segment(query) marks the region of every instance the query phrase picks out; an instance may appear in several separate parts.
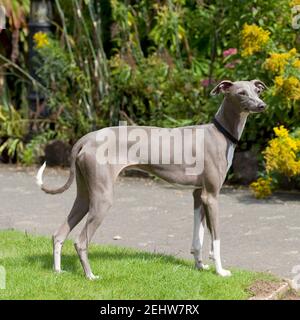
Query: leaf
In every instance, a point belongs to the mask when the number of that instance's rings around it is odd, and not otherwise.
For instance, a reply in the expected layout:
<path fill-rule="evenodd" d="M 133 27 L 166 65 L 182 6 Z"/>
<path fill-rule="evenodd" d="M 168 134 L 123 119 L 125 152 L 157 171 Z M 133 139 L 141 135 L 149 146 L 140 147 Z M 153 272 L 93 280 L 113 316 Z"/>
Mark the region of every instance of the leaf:
<path fill-rule="evenodd" d="M 16 154 L 17 147 L 20 141 L 19 139 L 10 139 L 9 138 L 10 142 L 8 146 L 8 154 L 11 158 L 12 157 Z"/>
<path fill-rule="evenodd" d="M 0 147 L 0 154 L 4 153 L 3 152 L 7 147 L 9 142 L 8 141 L 8 140 L 4 142 Z"/>

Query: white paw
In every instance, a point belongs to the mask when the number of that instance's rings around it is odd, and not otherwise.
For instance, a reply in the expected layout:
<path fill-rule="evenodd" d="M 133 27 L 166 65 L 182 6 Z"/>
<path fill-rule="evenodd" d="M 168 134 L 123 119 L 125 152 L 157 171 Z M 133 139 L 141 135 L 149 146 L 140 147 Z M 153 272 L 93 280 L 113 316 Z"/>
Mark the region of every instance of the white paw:
<path fill-rule="evenodd" d="M 67 271 L 60 269 L 54 269 L 54 272 L 58 274 L 62 274 L 67 272 Z"/>
<path fill-rule="evenodd" d="M 208 266 L 210 265 L 204 264 L 201 262 L 197 262 L 195 265 L 196 269 L 201 270 L 209 270 L 210 267 Z"/>
<path fill-rule="evenodd" d="M 202 264 L 202 269 L 205 270 L 209 270 L 210 268 L 211 267 L 207 264 Z"/>
<path fill-rule="evenodd" d="M 228 270 L 222 269 L 218 271 L 217 270 L 217 274 L 223 277 L 227 277 L 231 276 L 231 272 Z"/>
<path fill-rule="evenodd" d="M 86 275 L 87 279 L 92 280 L 96 280 L 100 278 L 100 277 L 93 274 L 88 275 L 87 276 Z"/>

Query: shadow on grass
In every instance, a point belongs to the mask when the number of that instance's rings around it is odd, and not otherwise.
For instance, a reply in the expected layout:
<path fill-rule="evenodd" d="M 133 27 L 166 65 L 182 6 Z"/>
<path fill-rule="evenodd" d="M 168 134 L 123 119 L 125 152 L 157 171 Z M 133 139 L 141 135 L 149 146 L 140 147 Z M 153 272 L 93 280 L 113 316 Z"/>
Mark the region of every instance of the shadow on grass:
<path fill-rule="evenodd" d="M 192 264 L 187 261 L 180 259 L 170 255 L 159 254 L 143 252 L 131 252 L 126 249 L 125 248 L 123 253 L 120 248 L 109 247 L 107 248 L 96 248 L 91 245 L 91 252 L 89 252 L 89 259 L 92 264 L 96 262 L 107 261 L 115 262 L 113 261 L 128 260 L 140 260 L 141 262 L 146 260 L 153 263 L 158 261 L 158 259 L 160 263 L 172 264 L 176 266 L 184 267 L 190 269 L 194 269 Z M 53 270 L 53 258 L 52 254 L 41 254 L 31 255 L 26 258 L 28 262 L 34 265 L 38 264 L 42 266 L 42 268 L 49 270 Z M 74 251 L 74 254 L 67 253 L 67 254 L 62 253 L 62 262 L 63 266 L 66 266 L 69 271 L 75 272 L 80 270 L 81 273 L 81 268 L 78 255 Z"/>

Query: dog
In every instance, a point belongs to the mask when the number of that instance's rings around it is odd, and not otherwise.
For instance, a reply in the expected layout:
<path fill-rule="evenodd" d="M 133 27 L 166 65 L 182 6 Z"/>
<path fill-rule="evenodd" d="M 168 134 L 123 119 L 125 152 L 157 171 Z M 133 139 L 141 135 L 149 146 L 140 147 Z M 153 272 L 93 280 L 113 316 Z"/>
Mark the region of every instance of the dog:
<path fill-rule="evenodd" d="M 193 238 L 191 252 L 194 256 L 196 269 L 208 269 L 203 262 L 202 253 L 204 230 L 207 224 L 212 240 L 210 256 L 214 260 L 217 274 L 224 277 L 232 275 L 230 271 L 223 268 L 221 263 L 220 246 L 219 208 L 218 203 L 220 191 L 232 162 L 235 148 L 242 134 L 248 115 L 252 113 L 260 113 L 266 109 L 266 105 L 259 96 L 267 87 L 262 81 L 258 80 L 232 82 L 228 80 L 223 80 L 211 91 L 211 95 L 224 94 L 223 101 L 211 123 L 207 124 L 169 129 L 165 129 L 153 127 L 123 126 L 106 128 L 86 134 L 72 147 L 70 174 L 68 180 L 65 185 L 55 190 L 50 189 L 44 186 L 42 178 L 46 163 L 39 169 L 36 178 L 37 183 L 44 192 L 51 194 L 61 193 L 68 189 L 76 176 L 77 188 L 77 195 L 70 213 L 66 220 L 54 234 L 53 239 L 54 270 L 61 273 L 61 252 L 63 244 L 71 230 L 88 214 L 85 226 L 75 242 L 75 247 L 78 254 L 86 277 L 92 280 L 98 278 L 93 273 L 88 258 L 88 246 L 95 232 L 102 222 L 113 202 L 113 194 L 114 184 L 120 172 L 125 168 L 137 168 L 151 173 L 171 183 L 191 187 L 193 191 L 194 207 L 194 219 Z M 175 139 L 172 147 L 168 148 L 162 147 L 160 142 L 155 148 L 149 147 L 149 143 L 155 130 L 161 135 L 163 140 L 171 135 Z M 185 154 L 194 152 L 200 144 L 200 150 L 199 165 L 192 170 L 191 163 L 181 157 L 179 151 L 184 148 Z M 165 163 L 158 154 L 162 149 L 168 152 L 170 163 Z M 110 161 L 101 161 L 108 155 L 102 150 L 110 148 L 113 144 L 117 144 L 118 148 L 111 148 Z M 140 150 L 139 157 L 137 157 L 135 140 L 127 138 L 140 136 L 138 145 Z M 188 136 L 184 142 L 177 137 Z M 199 132 L 200 142 L 195 139 Z"/>

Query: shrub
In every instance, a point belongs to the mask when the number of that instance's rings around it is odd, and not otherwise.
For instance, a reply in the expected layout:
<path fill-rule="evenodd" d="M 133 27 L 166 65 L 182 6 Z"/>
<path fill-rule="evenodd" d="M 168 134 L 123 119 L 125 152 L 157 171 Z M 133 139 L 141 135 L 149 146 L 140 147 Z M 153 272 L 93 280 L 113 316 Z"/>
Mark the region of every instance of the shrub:
<path fill-rule="evenodd" d="M 263 150 L 273 133 L 273 127 L 283 125 L 292 131 L 299 126 L 300 78 L 300 57 L 296 49 L 297 41 L 296 31 L 291 28 L 291 7 L 298 1 L 278 0 L 254 0 L 248 7 L 250 2 L 229 0 L 220 5 L 218 1 L 176 0 L 156 1 L 90 0 L 83 1 L 73 0 L 67 1 L 55 0 L 57 30 L 52 39 L 44 34 L 36 34 L 37 49 L 43 62 L 38 73 L 43 82 L 40 87 L 46 97 L 51 114 L 50 119 L 57 133 L 72 142 L 88 131 L 110 125 L 117 125 L 119 120 L 145 125 L 176 126 L 209 122 L 220 102 L 208 98 L 210 90 L 218 81 L 225 79 L 238 80 L 262 79 L 270 88 L 263 96 L 269 107 L 267 112 L 250 117 L 239 148 L 243 150 L 256 149 Z"/>
<path fill-rule="evenodd" d="M 279 186 L 279 178 L 283 176 L 289 179 L 300 175 L 300 131 L 299 129 L 292 133 L 289 132 L 284 126 L 274 127 L 275 138 L 271 139 L 263 153 L 265 161 L 265 173 L 255 182 L 250 185 L 251 188 L 257 198 L 264 198 L 271 195 L 272 191 Z"/>

